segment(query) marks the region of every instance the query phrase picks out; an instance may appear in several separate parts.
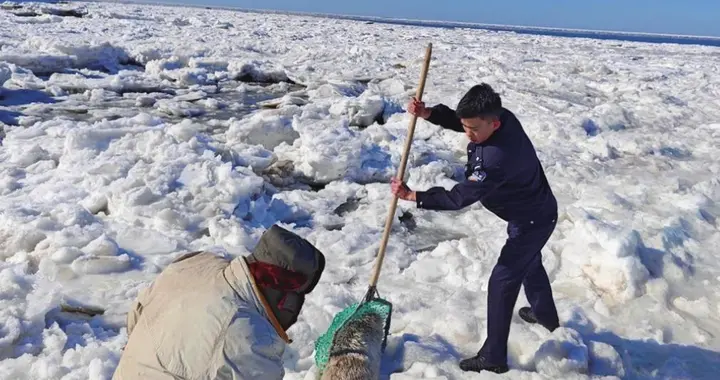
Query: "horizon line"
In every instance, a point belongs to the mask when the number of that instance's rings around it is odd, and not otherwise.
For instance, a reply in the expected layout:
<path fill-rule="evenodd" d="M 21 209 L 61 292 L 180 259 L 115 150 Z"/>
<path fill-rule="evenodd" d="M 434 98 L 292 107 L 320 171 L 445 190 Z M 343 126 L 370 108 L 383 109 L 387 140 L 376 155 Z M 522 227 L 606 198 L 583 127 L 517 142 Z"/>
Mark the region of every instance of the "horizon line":
<path fill-rule="evenodd" d="M 376 21 L 394 24 L 412 22 L 420 24 L 414 26 L 427 27 L 463 27 L 477 29 L 491 28 L 504 29 L 511 32 L 516 29 L 544 31 L 588 33 L 601 34 L 609 34 L 633 36 L 664 37 L 671 37 L 689 39 L 699 39 L 720 40 L 720 36 L 685 34 L 677 34 L 650 32 L 637 32 L 603 29 L 587 29 L 523 25 L 519 24 L 498 24 L 464 21 L 388 17 L 351 14 L 319 12 L 284 10 L 261 8 L 250 8 L 231 6 L 196 4 L 192 3 L 177 3 L 169 1 L 129 0 L 76 0 L 76 2 L 95 3 L 111 3 L 152 5 L 214 9 L 252 13 L 266 13 L 338 19 L 358 21 Z"/>

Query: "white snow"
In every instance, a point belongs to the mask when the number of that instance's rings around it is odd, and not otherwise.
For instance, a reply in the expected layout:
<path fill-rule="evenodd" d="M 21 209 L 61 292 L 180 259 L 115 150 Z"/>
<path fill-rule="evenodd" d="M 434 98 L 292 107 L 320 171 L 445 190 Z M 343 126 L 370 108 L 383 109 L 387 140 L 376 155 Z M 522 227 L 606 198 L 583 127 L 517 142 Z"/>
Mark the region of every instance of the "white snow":
<path fill-rule="evenodd" d="M 110 379 L 126 339 L 125 314 L 135 296 L 174 258 L 190 250 L 204 249 L 231 255 L 248 254 L 265 228 L 277 222 L 304 236 L 328 256 L 328 266 L 316 291 L 308 297 L 300 321 L 288 332 L 294 340 L 285 357 L 287 379 L 312 379 L 314 342 L 340 310 L 361 298 L 367 287 L 391 198 L 388 185 L 400 162 L 410 116 L 403 109 L 416 88 L 427 42 L 434 46 L 424 101 L 454 106 L 469 87 L 484 80 L 501 92 L 505 105 L 518 115 L 535 145 L 560 204 L 560 221 L 544 253 L 563 327 L 551 334 L 514 316 L 509 344 L 510 372 L 499 379 L 647 379 L 651 378 L 714 379 L 720 370 L 720 261 L 718 257 L 720 204 L 720 48 L 549 37 L 458 28 L 442 29 L 279 14 L 263 14 L 176 7 L 102 3 L 24 5 L 39 16 L 16 16 L 10 2 L 0 13 L 0 246 L 0 379 Z M 477 204 L 457 212 L 426 212 L 401 201 L 379 284 L 380 294 L 395 305 L 383 372 L 392 379 L 496 379 L 496 375 L 461 373 L 456 362 L 476 352 L 486 335 L 486 283 L 506 237 L 505 224 Z M 463 168 L 466 137 L 419 120 L 408 164 L 408 185 L 420 190 L 437 185 L 451 188 Z M 60 311 L 62 301 L 105 308 L 105 314 L 92 317 Z M 84 17 L 61 16 L 60 9 L 83 9 Z M 527 304 L 522 292 L 516 308 Z"/>

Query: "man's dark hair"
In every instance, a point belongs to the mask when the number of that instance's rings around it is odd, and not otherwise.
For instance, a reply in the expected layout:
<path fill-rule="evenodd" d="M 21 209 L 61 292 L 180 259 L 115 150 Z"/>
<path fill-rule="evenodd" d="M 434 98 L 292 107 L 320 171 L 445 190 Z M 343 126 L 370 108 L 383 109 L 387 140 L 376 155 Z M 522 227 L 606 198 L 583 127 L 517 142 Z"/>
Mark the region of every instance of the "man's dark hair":
<path fill-rule="evenodd" d="M 456 115 L 460 118 L 471 118 L 480 117 L 484 119 L 498 117 L 502 110 L 502 102 L 500 96 L 494 91 L 490 85 L 484 83 L 476 85 L 469 89 L 459 102 L 456 111 Z"/>

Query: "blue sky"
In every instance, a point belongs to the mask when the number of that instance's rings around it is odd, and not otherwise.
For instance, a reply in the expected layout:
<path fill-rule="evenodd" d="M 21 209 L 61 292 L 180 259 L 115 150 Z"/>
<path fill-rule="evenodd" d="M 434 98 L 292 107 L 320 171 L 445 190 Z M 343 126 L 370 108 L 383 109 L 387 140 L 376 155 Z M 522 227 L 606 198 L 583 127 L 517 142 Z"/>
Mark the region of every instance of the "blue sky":
<path fill-rule="evenodd" d="M 203 5 L 214 5 L 246 8 L 283 10 L 393 17 L 517 25 L 641 32 L 720 36 L 720 0 L 496 0 L 492 1 L 484 0 L 359 0 L 355 1 L 341 0 L 165 0 L 169 2 Z"/>

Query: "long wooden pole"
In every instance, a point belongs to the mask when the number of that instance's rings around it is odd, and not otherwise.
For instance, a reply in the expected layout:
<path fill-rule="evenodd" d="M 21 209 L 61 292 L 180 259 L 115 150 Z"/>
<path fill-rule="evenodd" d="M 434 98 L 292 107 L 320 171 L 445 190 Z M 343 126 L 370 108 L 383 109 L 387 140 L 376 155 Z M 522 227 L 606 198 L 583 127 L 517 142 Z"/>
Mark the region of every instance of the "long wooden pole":
<path fill-rule="evenodd" d="M 385 225 L 385 228 L 370 283 L 370 289 L 374 290 L 377 284 L 382 266 L 389 237 L 397 205 L 398 199 L 398 195 L 393 195 Z M 412 144 L 417 117 L 416 115 L 412 115 L 408 129 L 408 133 L 406 139 L 404 149 L 399 169 L 398 168 L 397 178 L 402 181 L 404 177 L 408 159 L 410 148 Z M 432 43 L 429 43 L 426 49 L 426 54 L 419 85 L 416 92 L 416 99 L 421 102 L 424 89 L 428 70 L 431 58 L 432 48 Z"/>

